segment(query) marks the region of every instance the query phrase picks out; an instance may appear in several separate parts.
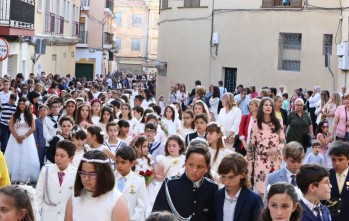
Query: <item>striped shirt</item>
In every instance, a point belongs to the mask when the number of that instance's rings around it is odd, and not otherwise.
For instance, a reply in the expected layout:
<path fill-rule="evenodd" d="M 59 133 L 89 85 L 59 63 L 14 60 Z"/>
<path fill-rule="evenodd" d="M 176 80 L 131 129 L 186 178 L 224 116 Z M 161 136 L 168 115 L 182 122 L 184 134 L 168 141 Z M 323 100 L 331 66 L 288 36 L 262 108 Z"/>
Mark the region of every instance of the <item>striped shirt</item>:
<path fill-rule="evenodd" d="M 12 115 L 16 110 L 16 105 L 14 105 L 10 106 L 9 103 L 2 103 L 1 107 L 2 107 L 1 117 L 0 119 L 0 123 L 7 126 L 9 125 L 9 122 Z"/>

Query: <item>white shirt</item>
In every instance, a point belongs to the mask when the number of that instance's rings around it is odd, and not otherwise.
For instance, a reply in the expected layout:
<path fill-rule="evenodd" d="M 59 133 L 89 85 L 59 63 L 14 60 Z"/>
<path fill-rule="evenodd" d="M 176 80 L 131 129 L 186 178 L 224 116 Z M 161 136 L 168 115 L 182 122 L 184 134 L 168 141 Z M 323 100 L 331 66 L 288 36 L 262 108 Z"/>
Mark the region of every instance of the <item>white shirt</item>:
<path fill-rule="evenodd" d="M 228 113 L 226 113 L 226 109 L 224 108 L 221 109 L 217 117 L 217 121 L 223 126 L 225 133 L 226 136 L 229 136 L 232 132 L 236 135 L 239 131 L 239 127 L 241 119 L 241 111 L 238 107 L 234 106 Z"/>
<path fill-rule="evenodd" d="M 312 211 L 315 216 L 315 218 L 318 214 L 318 212 L 313 209 L 317 206 L 316 205 L 310 202 L 303 196 L 302 195 L 301 199 L 308 208 Z M 320 211 L 320 215 L 322 218 L 322 214 Z"/>
<path fill-rule="evenodd" d="M 6 93 L 3 91 L 1 91 L 0 94 L 0 105 L 3 103 L 8 103 L 9 102 L 9 98 L 11 93 L 10 91 L 7 93 Z"/>
<path fill-rule="evenodd" d="M 313 108 L 316 107 L 316 103 L 320 100 L 320 93 L 316 93 L 314 96 L 309 98 L 309 108 Z"/>
<path fill-rule="evenodd" d="M 342 174 L 346 175 L 344 176 L 345 177 L 340 177 L 341 174 L 336 173 L 337 184 L 341 183 L 340 182 L 340 180 L 341 178 L 344 180 L 342 182 L 344 187 L 345 183 L 345 181 L 348 174 L 348 172 L 349 168 L 345 169 L 347 170 L 344 170 Z"/>
<path fill-rule="evenodd" d="M 237 200 L 240 194 L 241 190 L 241 187 L 234 197 L 230 197 L 230 196 L 225 190 L 225 197 L 223 211 L 223 221 L 233 221 L 234 219 L 235 210 L 237 202 Z"/>
<path fill-rule="evenodd" d="M 293 175 L 297 175 L 292 173 L 287 169 L 287 168 L 285 165 L 286 174 L 288 181 L 289 184 L 291 184 L 292 178 L 291 176 Z"/>

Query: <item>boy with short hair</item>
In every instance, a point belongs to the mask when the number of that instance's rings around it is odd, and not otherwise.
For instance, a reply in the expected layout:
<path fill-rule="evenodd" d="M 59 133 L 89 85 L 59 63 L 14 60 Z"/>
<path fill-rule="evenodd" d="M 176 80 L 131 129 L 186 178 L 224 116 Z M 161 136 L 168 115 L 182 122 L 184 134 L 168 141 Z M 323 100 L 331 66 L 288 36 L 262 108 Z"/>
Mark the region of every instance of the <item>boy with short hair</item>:
<path fill-rule="evenodd" d="M 128 202 L 131 221 L 144 221 L 145 217 L 146 186 L 145 186 L 145 179 L 131 170 L 135 166 L 136 160 L 136 152 L 132 147 L 128 146 L 123 146 L 116 150 L 115 157 L 116 178 L 115 188 L 119 190 L 126 198 Z"/>
<path fill-rule="evenodd" d="M 59 128 L 59 122 L 61 115 L 61 109 L 62 101 L 57 97 L 58 98 L 54 98 L 49 102 L 48 106 L 50 111 L 50 114 L 46 116 L 46 117 L 43 123 L 43 132 L 46 142 L 46 146 L 49 146 L 49 143 L 55 135 L 56 135 Z"/>
<path fill-rule="evenodd" d="M 291 141 L 285 145 L 285 147 L 283 150 L 283 160 L 285 161 L 286 165 L 282 168 L 268 175 L 266 182 L 265 187 L 266 188 L 264 196 L 265 196 L 264 201 L 266 204 L 266 198 L 269 187 L 270 186 L 275 183 L 280 182 L 286 182 L 294 186 L 296 186 L 297 185 L 296 180 L 296 174 L 302 164 L 302 161 L 305 155 L 303 146 L 298 142 L 294 141 Z"/>
<path fill-rule="evenodd" d="M 46 141 L 43 134 L 43 123 L 47 114 L 49 109 L 48 108 L 46 105 L 40 105 L 38 109 L 39 117 L 35 119 L 35 125 L 34 136 L 36 144 L 38 150 L 38 154 L 40 163 L 40 167 L 42 167 L 44 164 L 45 155 L 46 151 Z"/>
<path fill-rule="evenodd" d="M 41 220 L 64 220 L 66 205 L 67 201 L 74 193 L 73 191 L 74 187 L 75 179 L 77 175 L 77 169 L 70 164 L 74 156 L 76 149 L 76 145 L 72 141 L 68 140 L 65 140 L 58 142 L 56 147 L 55 164 L 51 164 L 45 165 L 42 169 L 36 186 L 37 208 L 41 215 Z"/>
<path fill-rule="evenodd" d="M 224 157 L 221 162 L 218 168 L 218 172 L 224 185 L 224 187 L 218 190 L 215 194 L 215 198 L 216 220 L 254 221 L 258 219 L 260 211 L 263 207 L 263 203 L 261 197 L 256 193 L 249 189 L 251 184 L 249 179 L 248 174 L 247 162 L 241 154 L 236 153 L 232 153 Z"/>
<path fill-rule="evenodd" d="M 148 148 L 149 152 L 152 156 L 152 158 L 154 161 L 154 165 L 157 165 L 157 161 L 156 160 L 158 155 L 164 155 L 164 146 L 159 142 L 155 140 L 155 137 L 157 133 L 157 127 L 155 124 L 151 123 L 146 123 L 144 133 L 145 131 L 146 138 L 148 142 Z"/>
<path fill-rule="evenodd" d="M 331 196 L 331 185 L 329 177 L 329 173 L 326 168 L 316 164 L 306 164 L 301 166 L 296 176 L 297 185 L 303 194 L 301 198 L 300 203 L 303 209 L 302 221 L 320 221 L 318 220 L 327 221 L 331 220 L 330 212 L 327 207 L 321 204 L 320 201 L 329 200 Z"/>
<path fill-rule="evenodd" d="M 9 124 L 9 122 L 13 113 L 16 111 L 16 107 L 17 107 L 15 103 L 16 103 L 17 96 L 14 94 L 10 94 L 10 96 L 8 102 L 2 103 L 1 106 L 1 111 L 2 109 L 0 121 L 1 137 L 1 150 L 4 154 L 5 152 L 10 135 Z"/>
<path fill-rule="evenodd" d="M 335 142 L 329 152 L 329 155 L 331 158 L 333 168 L 330 171 L 330 181 L 333 187 L 331 191 L 331 197 L 329 205 L 327 205 L 331 212 L 332 220 L 337 221 L 348 220 L 349 216 L 349 177 L 348 173 L 349 155 L 349 144 L 346 142 Z"/>
<path fill-rule="evenodd" d="M 115 122 L 110 122 L 106 124 L 106 129 L 108 137 L 104 142 L 104 145 L 108 147 L 111 152 L 114 153 L 120 148 L 126 146 L 127 144 L 121 140 L 117 138 L 117 136 L 119 132 L 119 128 L 117 123 Z M 112 167 L 114 170 L 114 163 L 112 160 Z"/>
<path fill-rule="evenodd" d="M 320 141 L 318 140 L 317 140 L 312 143 L 312 150 L 313 152 L 306 156 L 306 157 L 303 163 L 306 164 L 317 164 L 322 166 L 326 166 L 324 164 L 324 158 L 322 154 L 320 154 L 321 148 L 322 150 L 322 145 Z"/>

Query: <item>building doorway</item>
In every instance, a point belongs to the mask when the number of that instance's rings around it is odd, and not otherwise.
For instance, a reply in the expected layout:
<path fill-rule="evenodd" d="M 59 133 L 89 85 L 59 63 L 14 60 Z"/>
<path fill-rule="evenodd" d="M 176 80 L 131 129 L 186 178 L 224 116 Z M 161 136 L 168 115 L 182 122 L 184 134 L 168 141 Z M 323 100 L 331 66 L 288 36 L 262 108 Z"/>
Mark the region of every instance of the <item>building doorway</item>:
<path fill-rule="evenodd" d="M 236 87 L 237 75 L 237 68 L 224 68 L 224 85 L 228 92 L 234 93 Z"/>
<path fill-rule="evenodd" d="M 92 64 L 76 63 L 75 70 L 75 75 L 77 79 L 85 77 L 87 79 L 85 80 L 91 81 L 93 80 L 94 66 L 94 64 Z"/>

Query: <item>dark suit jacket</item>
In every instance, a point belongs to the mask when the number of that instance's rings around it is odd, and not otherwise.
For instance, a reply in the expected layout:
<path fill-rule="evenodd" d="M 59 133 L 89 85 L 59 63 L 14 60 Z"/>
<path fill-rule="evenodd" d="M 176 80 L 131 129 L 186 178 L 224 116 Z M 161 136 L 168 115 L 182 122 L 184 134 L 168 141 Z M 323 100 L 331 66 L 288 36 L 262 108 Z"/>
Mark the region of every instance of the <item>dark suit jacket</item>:
<path fill-rule="evenodd" d="M 261 197 L 257 194 L 250 190 L 246 188 L 242 188 L 239 196 L 237 200 L 237 203 L 235 209 L 234 217 L 232 221 L 254 221 L 258 220 L 258 217 L 261 209 L 263 209 L 263 203 Z M 219 221 L 223 221 L 223 212 L 225 197 L 225 187 L 223 187 L 216 192 L 215 197 L 215 202 L 216 220 Z"/>
<path fill-rule="evenodd" d="M 302 221 L 318 221 L 317 217 L 314 214 L 304 203 L 301 199 L 300 203 L 303 209 L 302 217 Z M 320 204 L 320 208 L 322 215 L 322 221 L 331 221 L 331 217 L 330 212 L 327 207 L 323 206 L 325 205 Z"/>
<path fill-rule="evenodd" d="M 328 207 L 331 213 L 332 219 L 334 221 L 336 221 L 349 220 L 349 185 L 346 185 L 347 182 L 349 182 L 349 176 L 346 177 L 343 188 L 341 193 L 339 193 L 338 185 L 335 172 L 332 168 L 330 171 L 330 181 L 332 185 L 331 194 L 331 198 L 330 200 L 334 202 L 336 201 L 337 202 L 334 206 L 330 206 Z"/>
<path fill-rule="evenodd" d="M 214 200 L 214 195 L 218 187 L 211 179 L 205 178 L 199 188 L 193 187 L 193 182 L 184 174 L 179 176 L 168 178 L 164 181 L 154 203 L 153 212 L 158 211 L 162 211 L 166 210 L 171 212 L 171 209 L 168 203 L 167 196 L 166 198 L 165 184 L 167 181 L 170 196 L 173 204 L 175 208 L 180 215 L 185 218 L 192 216 L 191 221 L 215 221 Z"/>
<path fill-rule="evenodd" d="M 195 131 L 195 132 L 187 134 L 185 140 L 186 147 L 188 147 L 191 140 L 192 140 L 198 137 L 198 132 Z M 204 137 L 205 137 L 206 140 L 206 132 Z"/>

